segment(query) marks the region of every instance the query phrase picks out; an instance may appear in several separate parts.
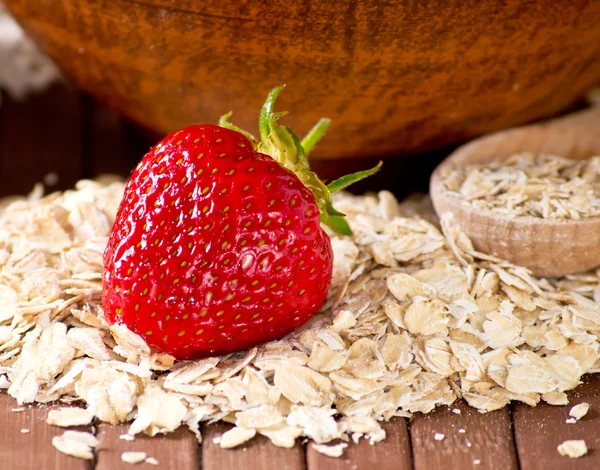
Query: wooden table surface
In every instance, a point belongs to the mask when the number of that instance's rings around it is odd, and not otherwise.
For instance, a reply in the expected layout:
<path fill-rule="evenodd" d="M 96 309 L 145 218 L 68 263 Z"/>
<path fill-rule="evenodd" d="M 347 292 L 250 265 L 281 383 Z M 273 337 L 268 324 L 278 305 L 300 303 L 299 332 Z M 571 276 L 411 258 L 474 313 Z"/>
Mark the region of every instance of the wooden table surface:
<path fill-rule="evenodd" d="M 124 470 L 134 467 L 121 461 L 122 451 L 143 451 L 160 461 L 158 467 L 143 463 L 134 466 L 139 469 L 190 470 L 259 470 L 339 470 L 411 470 L 497 469 L 516 470 L 600 469 L 600 376 L 585 377 L 584 385 L 569 393 L 570 406 L 558 407 L 541 404 L 534 408 L 521 404 L 513 404 L 508 408 L 485 414 L 458 402 L 450 408 L 441 408 L 427 415 L 416 414 L 411 420 L 397 418 L 384 425 L 388 438 L 373 447 L 365 441 L 349 445 L 343 457 L 336 459 L 319 454 L 310 445 L 300 442 L 292 449 L 277 448 L 261 437 L 233 450 L 223 450 L 212 439 L 230 427 L 224 424 L 209 425 L 200 429 L 205 441 L 199 446 L 192 432 L 182 429 L 168 436 L 152 438 L 138 437 L 132 442 L 118 439 L 128 426 L 113 426 L 99 423 L 89 428 L 100 441 L 93 461 L 79 460 L 57 452 L 51 445 L 52 438 L 65 430 L 45 424 L 49 406 L 26 406 L 21 412 L 15 401 L 5 393 L 0 393 L 0 470 Z M 68 187 L 80 178 L 108 172 L 126 174 L 148 147 L 147 133 L 67 86 L 57 85 L 50 91 L 19 104 L 6 100 L 0 108 L 0 195 L 27 191 L 51 170 L 59 176 L 58 188 Z M 585 439 L 590 452 L 579 460 L 558 455 L 556 447 L 567 439 Z M 570 407 L 581 402 L 591 403 L 591 411 L 577 424 L 565 424 Z M 419 161 L 421 174 L 429 171 L 436 157 L 430 156 Z M 387 174 L 410 170 L 410 164 L 395 162 Z M 405 193 L 408 187 L 392 187 L 398 195 Z M 322 168 L 335 172 L 335 164 L 327 163 Z M 445 435 L 443 440 L 434 440 L 436 432 Z"/>

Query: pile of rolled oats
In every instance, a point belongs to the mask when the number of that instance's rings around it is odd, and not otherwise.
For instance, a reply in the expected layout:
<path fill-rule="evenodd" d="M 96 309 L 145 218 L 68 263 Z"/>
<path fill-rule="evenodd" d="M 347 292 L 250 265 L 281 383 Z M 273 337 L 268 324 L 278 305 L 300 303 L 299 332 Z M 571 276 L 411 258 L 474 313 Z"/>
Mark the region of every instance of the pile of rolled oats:
<path fill-rule="evenodd" d="M 336 439 L 381 441 L 386 436 L 379 423 L 394 416 L 410 417 L 413 412 L 427 412 L 461 398 L 482 411 L 496 410 L 515 400 L 534 405 L 542 400 L 559 406 L 568 402 L 565 392 L 579 385 L 581 376 L 598 368 L 600 323 L 599 276 L 594 272 L 557 279 L 534 278 L 526 269 L 476 251 L 466 237 L 448 220 L 441 220 L 441 230 L 415 213 L 436 221 L 426 198 L 399 204 L 389 192 L 363 196 L 339 195 L 336 206 L 348 215 L 353 237 L 331 237 L 335 254 L 333 282 L 329 298 L 321 313 L 295 334 L 237 354 L 194 361 L 175 362 L 171 356 L 152 353 L 142 339 L 123 327 L 109 327 L 103 317 L 101 302 L 102 255 L 124 186 L 121 182 L 80 181 L 75 190 L 43 196 L 37 190 L 28 197 L 0 205 L 0 385 L 21 404 L 54 401 L 86 403 L 83 408 L 54 411 L 48 418 L 50 423 L 61 426 L 89 424 L 94 418 L 110 423 L 130 421 L 129 435 L 167 433 L 185 424 L 200 438 L 199 423 L 223 420 L 236 425 L 218 439 L 222 447 L 234 447 L 260 433 L 278 446 L 290 447 L 303 435 L 320 445 Z M 90 456 L 94 442 L 90 439 L 78 444 L 80 455 Z M 315 447 L 329 455 L 341 455 L 344 445 Z M 69 435 L 56 444 L 66 447 Z"/>
<path fill-rule="evenodd" d="M 512 216 L 530 216 L 549 219 L 571 219 L 576 220 L 600 215 L 600 156 L 581 161 L 576 161 L 552 155 L 524 153 L 511 156 L 508 160 L 452 169 L 442 180 L 446 188 L 456 194 L 466 203 L 474 207 L 492 210 Z"/>

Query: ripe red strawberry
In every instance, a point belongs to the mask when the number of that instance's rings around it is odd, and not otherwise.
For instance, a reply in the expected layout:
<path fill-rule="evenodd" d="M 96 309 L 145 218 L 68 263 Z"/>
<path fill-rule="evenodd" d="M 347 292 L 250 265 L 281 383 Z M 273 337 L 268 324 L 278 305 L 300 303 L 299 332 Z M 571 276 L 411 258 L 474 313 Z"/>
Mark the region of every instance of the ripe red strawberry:
<path fill-rule="evenodd" d="M 179 358 L 192 358 L 235 351 L 283 336 L 305 323 L 325 302 L 332 271 L 332 251 L 329 238 L 320 225 L 321 221 L 342 233 L 350 233 L 347 223 L 331 204 L 330 193 L 373 173 L 378 167 L 337 180 L 328 188 L 309 169 L 306 155 L 329 126 L 329 120 L 321 120 L 302 143 L 291 131 L 278 125 L 275 121 L 282 115 L 271 112 L 280 87 L 270 93 L 261 115 L 260 126 L 262 142 L 257 147 L 271 156 L 258 152 L 251 136 L 227 122 L 228 114 L 222 118 L 220 125 L 194 125 L 169 135 L 145 155 L 128 182 L 104 256 L 103 299 L 105 315 L 110 323 L 122 323 L 145 339 L 150 346 Z"/>

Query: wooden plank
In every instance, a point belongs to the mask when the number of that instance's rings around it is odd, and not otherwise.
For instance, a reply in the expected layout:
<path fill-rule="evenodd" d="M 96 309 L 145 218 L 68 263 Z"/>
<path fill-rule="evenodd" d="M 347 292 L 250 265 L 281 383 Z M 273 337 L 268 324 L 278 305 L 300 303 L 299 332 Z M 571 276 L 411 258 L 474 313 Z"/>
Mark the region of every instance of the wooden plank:
<path fill-rule="evenodd" d="M 82 175 L 82 153 L 83 145 L 81 96 L 78 91 L 63 83 L 59 83 L 42 93 L 33 95 L 22 102 L 15 102 L 7 98 L 0 107 L 0 177 L 0 195 L 18 194 L 30 191 L 36 182 L 41 182 L 48 173 L 55 173 L 58 177 L 58 184 L 49 186 L 50 191 L 59 188 L 64 189 L 72 186 Z"/>
<path fill-rule="evenodd" d="M 93 176 L 104 174 L 114 174 L 126 177 L 130 174 L 138 162 L 150 147 L 141 136 L 140 130 L 118 113 L 100 103 L 94 101 L 90 98 L 86 98 L 85 106 L 89 121 L 85 123 L 89 127 L 87 132 L 90 142 L 86 149 L 86 172 Z"/>
<path fill-rule="evenodd" d="M 247 443 L 233 449 L 223 449 L 212 441 L 233 426 L 223 423 L 218 423 L 204 427 L 203 432 L 202 461 L 202 470 L 305 470 L 305 454 L 303 446 L 298 443 L 293 448 L 288 449 L 275 446 L 262 436 L 258 436 Z"/>
<path fill-rule="evenodd" d="M 561 407 L 553 406 L 543 403 L 533 408 L 522 404 L 513 405 L 513 419 L 518 456 L 522 470 L 557 470 L 567 468 L 571 470 L 587 470 L 600 468 L 600 375 L 585 376 L 584 384 L 569 393 L 570 405 Z M 588 454 L 581 458 L 575 459 L 558 455 L 557 446 L 568 439 L 584 439 L 588 448 Z M 569 416 L 570 407 L 583 402 L 588 402 L 591 406 L 589 413 L 576 424 L 566 424 L 565 421 Z"/>
<path fill-rule="evenodd" d="M 121 458 L 122 452 L 131 451 L 145 452 L 148 457 L 154 457 L 159 463 L 159 467 L 146 463 L 141 463 L 135 466 L 136 469 L 147 470 L 159 468 L 163 470 L 199 470 L 199 447 L 195 437 L 188 429 L 183 428 L 163 436 L 150 437 L 142 435 L 136 436 L 134 441 L 127 441 L 119 438 L 120 435 L 127 433 L 128 425 L 119 425 L 99 424 L 98 433 L 99 444 L 96 450 L 96 465 L 95 470 L 114 470 L 130 468 L 128 464 L 124 463 Z"/>
<path fill-rule="evenodd" d="M 350 443 L 341 458 L 332 458 L 317 452 L 310 443 L 307 449 L 307 470 L 345 470 L 349 469 L 358 470 L 412 470 L 410 440 L 405 419 L 396 418 L 382 425 L 386 432 L 386 440 L 371 446 L 367 440 L 361 439 L 358 444 Z"/>
<path fill-rule="evenodd" d="M 426 415 L 418 414 L 413 417 L 410 426 L 410 430 L 415 470 L 479 469 L 477 470 L 490 469 L 516 470 L 518 466 L 513 440 L 509 411 L 504 409 L 485 414 L 481 414 L 464 402 L 457 402 L 450 407 L 442 407 Z M 444 434 L 442 440 L 435 440 L 436 433 Z M 452 409 L 459 409 L 461 414 L 455 414 Z"/>
<path fill-rule="evenodd" d="M 47 413 L 53 407 L 39 406 L 28 406 L 20 407 L 13 398 L 3 391 L 0 396 L 0 468 L 4 470 L 92 470 L 92 462 L 66 455 L 56 450 L 52 445 L 52 438 L 63 433 L 65 429 L 45 424 Z M 24 408 L 24 411 L 16 412 L 10 410 Z M 25 429 L 30 431 L 26 433 L 21 431 Z"/>

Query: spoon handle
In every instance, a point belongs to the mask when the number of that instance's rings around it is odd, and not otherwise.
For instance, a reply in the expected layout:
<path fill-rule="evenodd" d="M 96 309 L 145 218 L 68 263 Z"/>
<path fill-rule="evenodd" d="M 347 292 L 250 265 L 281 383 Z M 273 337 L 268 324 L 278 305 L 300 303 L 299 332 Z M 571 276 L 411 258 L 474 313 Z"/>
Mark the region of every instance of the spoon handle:
<path fill-rule="evenodd" d="M 443 168 L 470 164 L 483 163 L 508 157 L 513 154 L 522 152 L 545 153 L 561 156 L 576 160 L 586 159 L 600 154 L 600 104 L 596 104 L 587 109 L 541 123 L 532 124 L 503 131 L 476 139 L 458 149 L 445 160 L 434 173 L 434 178 Z"/>
<path fill-rule="evenodd" d="M 600 133 L 600 103 L 593 103 L 591 107 L 578 112 L 572 113 L 566 116 L 557 118 L 549 121 L 541 125 L 540 126 L 547 131 L 554 131 L 567 128 L 579 128 L 583 132 L 593 132 Z"/>

